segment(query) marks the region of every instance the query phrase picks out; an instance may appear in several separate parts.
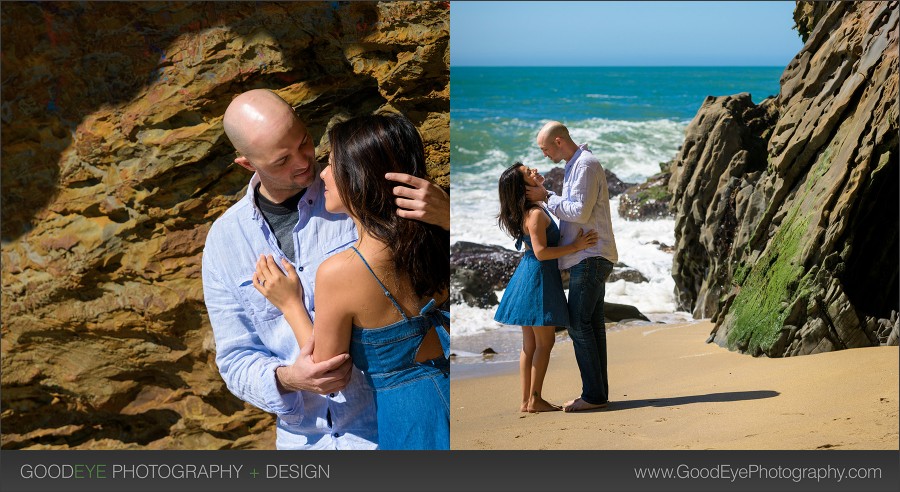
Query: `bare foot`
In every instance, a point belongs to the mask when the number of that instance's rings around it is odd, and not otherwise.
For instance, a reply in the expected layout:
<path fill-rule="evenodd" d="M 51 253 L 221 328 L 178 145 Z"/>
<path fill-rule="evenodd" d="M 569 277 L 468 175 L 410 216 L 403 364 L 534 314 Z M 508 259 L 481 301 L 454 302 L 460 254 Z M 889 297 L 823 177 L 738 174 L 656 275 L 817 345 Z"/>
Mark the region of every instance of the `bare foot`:
<path fill-rule="evenodd" d="M 530 401 L 528 407 L 528 412 L 533 413 L 556 411 L 562 410 L 562 407 L 557 405 L 552 404 L 546 401 L 541 398 L 535 398 Z"/>
<path fill-rule="evenodd" d="M 523 402 L 520 408 L 520 412 L 528 412 L 528 404 L 527 402 Z"/>
<path fill-rule="evenodd" d="M 579 398 L 576 399 L 568 402 L 567 401 L 564 407 L 564 412 L 574 412 L 592 410 L 606 408 L 608 405 L 608 403 L 595 404 L 591 404 Z"/>

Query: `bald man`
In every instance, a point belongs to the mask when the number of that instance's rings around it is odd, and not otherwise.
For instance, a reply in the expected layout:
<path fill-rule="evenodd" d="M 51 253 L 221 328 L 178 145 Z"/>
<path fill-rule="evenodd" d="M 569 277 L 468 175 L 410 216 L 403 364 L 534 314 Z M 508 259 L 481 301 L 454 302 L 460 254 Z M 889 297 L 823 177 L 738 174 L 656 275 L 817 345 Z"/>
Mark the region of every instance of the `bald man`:
<path fill-rule="evenodd" d="M 528 187 L 527 198 L 533 201 L 545 201 L 550 211 L 560 219 L 561 244 L 571 243 L 580 229 L 597 231 L 599 236 L 597 245 L 558 259 L 560 270 L 570 269 L 569 296 L 568 303 L 571 325 L 568 329 L 581 375 L 583 388 L 581 396 L 566 403 L 563 410 L 570 412 L 605 408 L 608 403 L 607 357 L 604 312 L 605 283 L 618 257 L 612 228 L 608 189 L 604 170 L 585 144 L 579 145 L 574 142 L 565 126 L 556 120 L 545 124 L 538 133 L 537 144 L 545 156 L 554 162 L 565 161 L 562 197 L 540 186 Z"/>
<path fill-rule="evenodd" d="M 253 173 L 245 196 L 214 222 L 208 234 L 202 260 L 204 298 L 216 341 L 216 362 L 229 390 L 239 398 L 277 416 L 276 441 L 277 449 L 373 449 L 377 447 L 377 426 L 373 391 L 346 353 L 316 364 L 311 357 L 314 340 L 300 350 L 293 332 L 281 313 L 251 285 L 259 255 L 273 255 L 277 262 L 284 257 L 296 267 L 303 289 L 304 306 L 314 318 L 315 275 L 320 264 L 327 258 L 350 247 L 358 238 L 355 226 L 347 215 L 329 213 L 325 208 L 324 189 L 316 167 L 314 138 L 288 103 L 269 90 L 252 90 L 235 97 L 226 110 L 223 123 L 227 136 L 240 155 L 233 162 Z M 436 185 L 413 176 L 392 173 L 384 177 L 407 185 L 395 187 L 399 215 L 449 228 L 449 197 Z"/>

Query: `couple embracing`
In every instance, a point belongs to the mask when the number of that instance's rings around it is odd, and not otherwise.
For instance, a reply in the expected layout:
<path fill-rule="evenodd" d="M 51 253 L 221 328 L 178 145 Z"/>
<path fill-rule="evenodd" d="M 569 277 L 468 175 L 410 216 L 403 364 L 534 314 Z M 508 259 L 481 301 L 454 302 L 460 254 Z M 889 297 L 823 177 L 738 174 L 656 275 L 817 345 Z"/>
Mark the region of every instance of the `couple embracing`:
<path fill-rule="evenodd" d="M 544 178 L 536 171 L 517 162 L 502 174 L 499 181 L 500 209 L 498 221 L 502 230 L 517 240 L 517 249 L 524 243 L 526 251 L 508 284 L 494 319 L 500 323 L 522 326 L 523 346 L 519 357 L 523 395 L 521 412 L 538 412 L 561 410 L 558 406 L 544 400 L 541 394 L 557 326 L 565 326 L 571 338 L 582 381 L 582 393 L 579 397 L 565 403 L 562 408 L 568 412 L 606 408 L 609 399 L 604 311 L 605 282 L 618 258 L 612 229 L 608 189 L 604 170 L 585 144 L 576 144 L 563 124 L 552 120 L 543 126 L 537 137 L 537 143 L 545 156 L 554 162 L 565 161 L 562 197 L 543 187 Z M 562 286 L 560 270 L 570 270 L 569 297 L 567 302 Z M 558 228 L 549 214 L 555 215 L 560 221 Z"/>
<path fill-rule="evenodd" d="M 222 119 L 226 135 L 240 155 L 233 162 L 253 173 L 246 195 L 215 221 L 208 234 L 202 260 L 204 297 L 216 344 L 216 362 L 229 390 L 244 401 L 277 416 L 276 448 L 287 449 L 449 449 L 449 314 L 438 307 L 447 300 L 449 283 L 449 196 L 426 178 L 423 141 L 412 123 L 402 115 L 389 113 L 360 116 L 335 124 L 328 130 L 329 166 L 318 170 L 313 136 L 289 104 L 270 90 L 255 89 L 233 98 Z"/>

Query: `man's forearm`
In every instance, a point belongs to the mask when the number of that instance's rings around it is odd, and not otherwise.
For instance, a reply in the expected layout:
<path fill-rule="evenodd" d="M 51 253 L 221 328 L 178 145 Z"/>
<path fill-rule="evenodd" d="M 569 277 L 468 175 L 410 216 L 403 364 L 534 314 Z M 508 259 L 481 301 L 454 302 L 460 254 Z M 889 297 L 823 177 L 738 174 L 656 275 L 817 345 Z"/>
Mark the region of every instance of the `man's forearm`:
<path fill-rule="evenodd" d="M 567 200 L 555 194 L 548 197 L 548 209 L 557 217 L 568 222 L 577 223 L 585 223 L 588 217 L 585 213 L 585 208 L 582 202 L 574 200 Z"/>
<path fill-rule="evenodd" d="M 581 176 L 576 176 L 575 185 L 568 199 L 552 194 L 548 200 L 548 208 L 560 219 L 575 223 L 585 223 L 589 220 L 591 211 L 599 196 L 599 181 L 595 173 L 590 170 L 586 170 Z"/>
<path fill-rule="evenodd" d="M 284 380 L 285 374 L 286 366 L 278 366 L 274 372 L 276 386 L 280 394 L 286 394 L 294 392 L 300 390 L 297 388 L 290 387 L 288 383 Z"/>

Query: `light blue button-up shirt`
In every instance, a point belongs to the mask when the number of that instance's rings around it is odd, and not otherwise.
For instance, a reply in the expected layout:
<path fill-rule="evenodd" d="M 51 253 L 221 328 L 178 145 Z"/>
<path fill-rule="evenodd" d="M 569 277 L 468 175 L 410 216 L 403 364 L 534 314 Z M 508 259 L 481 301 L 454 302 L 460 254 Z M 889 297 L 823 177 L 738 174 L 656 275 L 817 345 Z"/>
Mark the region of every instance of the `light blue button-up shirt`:
<path fill-rule="evenodd" d="M 548 201 L 548 209 L 560 219 L 560 244 L 569 244 L 573 242 L 580 228 L 586 233 L 590 230 L 597 230 L 599 237 L 598 244 L 558 259 L 558 266 L 560 270 L 571 268 L 586 258 L 600 256 L 614 263 L 619 261 L 612 227 L 608 188 L 604 170 L 588 148 L 586 144 L 582 144 L 565 165 L 562 196 L 551 192 Z"/>
<path fill-rule="evenodd" d="M 255 204 L 254 194 L 259 178 L 253 175 L 246 195 L 214 222 L 208 234 L 202 258 L 202 273 L 205 302 L 216 341 L 216 363 L 229 390 L 239 398 L 263 410 L 277 415 L 276 445 L 277 449 L 374 449 L 377 442 L 377 425 L 373 390 L 363 375 L 355 366 L 348 386 L 341 392 L 323 396 L 312 392 L 280 393 L 276 385 L 275 370 L 278 366 L 289 365 L 299 356 L 299 347 L 294 334 L 281 312 L 253 287 L 252 278 L 260 254 L 272 254 L 279 265 L 284 255 L 277 245 L 276 237 Z M 317 177 L 298 204 L 299 220 L 294 229 L 295 257 L 287 259 L 296 267 L 303 289 L 303 301 L 311 317 L 315 316 L 313 298 L 317 268 L 327 258 L 350 247 L 358 238 L 354 224 L 346 214 L 330 214 L 325 208 L 323 182 Z M 326 302 L 342 302 L 336 298 Z"/>

